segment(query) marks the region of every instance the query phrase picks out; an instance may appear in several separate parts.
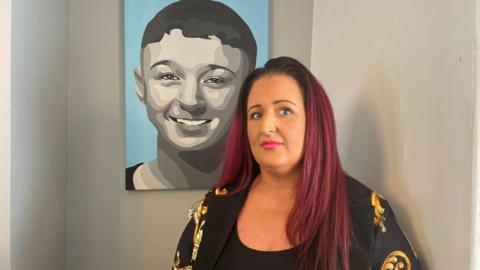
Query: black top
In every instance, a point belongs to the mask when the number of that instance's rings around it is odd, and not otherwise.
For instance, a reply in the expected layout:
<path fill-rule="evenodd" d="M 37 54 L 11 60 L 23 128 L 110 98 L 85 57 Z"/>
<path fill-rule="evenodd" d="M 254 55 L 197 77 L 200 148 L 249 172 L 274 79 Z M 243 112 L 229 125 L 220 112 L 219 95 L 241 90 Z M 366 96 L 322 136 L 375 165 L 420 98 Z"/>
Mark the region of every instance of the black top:
<path fill-rule="evenodd" d="M 231 232 L 214 269 L 217 270 L 257 270 L 274 269 L 295 270 L 299 269 L 299 263 L 297 259 L 297 251 L 293 248 L 277 251 L 261 251 L 250 248 L 244 245 L 240 240 L 238 234 L 236 222 Z"/>

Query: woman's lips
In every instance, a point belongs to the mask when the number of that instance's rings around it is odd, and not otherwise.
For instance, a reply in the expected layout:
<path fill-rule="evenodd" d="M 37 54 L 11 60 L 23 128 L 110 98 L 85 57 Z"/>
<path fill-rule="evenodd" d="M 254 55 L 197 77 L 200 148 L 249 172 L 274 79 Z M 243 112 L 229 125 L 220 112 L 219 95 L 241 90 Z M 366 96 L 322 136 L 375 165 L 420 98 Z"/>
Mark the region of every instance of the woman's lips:
<path fill-rule="evenodd" d="M 261 147 L 262 147 L 266 149 L 274 149 L 281 145 L 281 143 L 273 140 L 266 140 L 268 141 L 264 141 L 261 143 Z"/>

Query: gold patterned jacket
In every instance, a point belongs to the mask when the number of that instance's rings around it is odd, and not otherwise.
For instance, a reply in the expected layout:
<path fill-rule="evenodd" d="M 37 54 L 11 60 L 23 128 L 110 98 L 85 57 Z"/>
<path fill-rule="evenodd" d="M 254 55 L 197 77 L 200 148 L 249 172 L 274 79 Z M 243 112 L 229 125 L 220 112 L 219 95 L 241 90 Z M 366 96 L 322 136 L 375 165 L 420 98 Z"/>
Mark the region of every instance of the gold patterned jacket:
<path fill-rule="evenodd" d="M 351 217 L 355 240 L 352 244 L 350 251 L 350 270 L 422 270 L 415 253 L 398 224 L 391 208 L 386 200 L 356 180 L 347 176 L 346 183 L 351 210 Z M 172 270 L 213 270 L 224 246 L 234 225 L 248 193 L 248 189 L 232 195 L 228 195 L 228 188 L 208 192 L 188 223 L 179 241 L 172 266 Z"/>

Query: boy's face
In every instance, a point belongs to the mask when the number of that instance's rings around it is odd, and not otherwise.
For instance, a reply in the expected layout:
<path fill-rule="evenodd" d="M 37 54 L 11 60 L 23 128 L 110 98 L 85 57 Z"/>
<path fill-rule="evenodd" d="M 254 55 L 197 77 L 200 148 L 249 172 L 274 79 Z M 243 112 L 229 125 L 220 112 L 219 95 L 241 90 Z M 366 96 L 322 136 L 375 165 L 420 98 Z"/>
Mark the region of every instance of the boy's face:
<path fill-rule="evenodd" d="M 249 70 L 249 64 L 245 53 L 239 49 L 224 44 L 215 36 L 210 36 L 210 39 L 185 37 L 180 29 L 173 29 L 169 34 L 165 34 L 161 41 L 149 44 L 143 49 L 142 60 L 142 72 L 136 71 L 137 87 L 137 95 L 146 104 L 148 116 L 162 137 L 180 149 L 191 150 L 203 149 L 212 145 L 219 141 L 228 129 L 231 117 L 235 109 L 241 85 Z"/>

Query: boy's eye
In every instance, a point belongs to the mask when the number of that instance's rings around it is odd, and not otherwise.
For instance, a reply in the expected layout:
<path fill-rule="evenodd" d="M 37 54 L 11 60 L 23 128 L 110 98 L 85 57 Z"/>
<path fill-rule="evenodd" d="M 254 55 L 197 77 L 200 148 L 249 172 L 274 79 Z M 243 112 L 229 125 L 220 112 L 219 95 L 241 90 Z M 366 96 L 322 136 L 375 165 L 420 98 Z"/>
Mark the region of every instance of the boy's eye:
<path fill-rule="evenodd" d="M 218 84 L 226 82 L 221 78 L 219 77 L 212 77 L 210 78 L 209 78 L 203 81 L 205 83 L 211 83 Z"/>
<path fill-rule="evenodd" d="M 162 74 L 155 79 L 164 80 L 180 80 L 180 78 L 179 77 L 175 75 L 170 73 L 165 73 L 167 74 Z"/>

